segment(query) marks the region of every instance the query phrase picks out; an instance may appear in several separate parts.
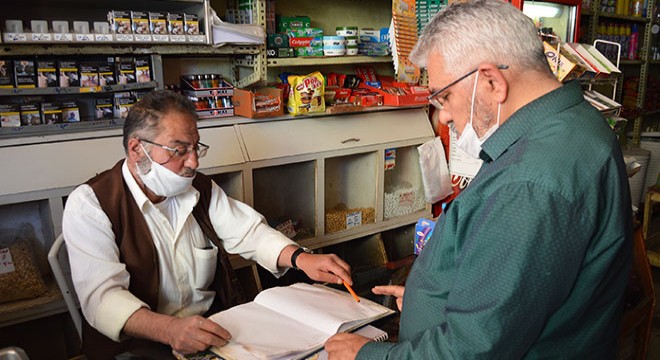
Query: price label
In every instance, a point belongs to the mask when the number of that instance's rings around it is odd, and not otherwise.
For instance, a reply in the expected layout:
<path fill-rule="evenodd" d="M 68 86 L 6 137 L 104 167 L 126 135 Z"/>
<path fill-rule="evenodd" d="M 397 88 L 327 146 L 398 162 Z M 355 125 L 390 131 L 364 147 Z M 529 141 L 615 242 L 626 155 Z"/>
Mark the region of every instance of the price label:
<path fill-rule="evenodd" d="M 69 33 L 55 33 L 54 35 L 53 33 L 54 41 L 61 41 L 68 42 L 73 41 L 73 34 Z"/>
<path fill-rule="evenodd" d="M 8 248 L 0 248 L 0 274 L 10 273 L 11 272 L 15 271 L 15 268 L 14 263 L 12 259 L 11 253 Z"/>
<path fill-rule="evenodd" d="M 276 229 L 289 238 L 292 239 L 298 234 L 295 230 L 295 229 L 291 220 L 288 220 L 283 223 L 277 226 Z"/>
<path fill-rule="evenodd" d="M 355 211 L 357 212 L 348 213 L 346 216 L 346 228 L 349 229 L 353 227 L 354 227 L 362 225 L 362 212 L 360 211 Z"/>

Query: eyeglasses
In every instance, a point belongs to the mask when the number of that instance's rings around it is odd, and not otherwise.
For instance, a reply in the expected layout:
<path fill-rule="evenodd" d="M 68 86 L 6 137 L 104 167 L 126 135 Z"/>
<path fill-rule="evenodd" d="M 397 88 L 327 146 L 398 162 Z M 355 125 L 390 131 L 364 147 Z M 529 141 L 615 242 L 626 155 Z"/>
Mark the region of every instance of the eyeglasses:
<path fill-rule="evenodd" d="M 443 110 L 443 105 L 438 98 L 438 96 L 449 88 L 454 85 L 476 72 L 479 68 L 476 68 L 462 76 L 457 79 L 446 86 L 436 91 L 427 97 L 428 101 L 439 110 Z M 507 65 L 498 65 L 497 68 L 501 70 L 507 69 L 510 67 Z"/>
<path fill-rule="evenodd" d="M 161 165 L 168 162 L 174 158 L 179 159 L 184 157 L 189 154 L 190 151 L 195 151 L 197 158 L 201 158 L 205 156 L 209 148 L 209 146 L 198 141 L 194 146 L 188 146 L 180 145 L 175 147 L 171 147 L 167 146 L 151 141 L 144 139 L 137 139 L 140 141 L 160 147 L 166 150 L 171 154 L 167 161 L 160 163 Z"/>

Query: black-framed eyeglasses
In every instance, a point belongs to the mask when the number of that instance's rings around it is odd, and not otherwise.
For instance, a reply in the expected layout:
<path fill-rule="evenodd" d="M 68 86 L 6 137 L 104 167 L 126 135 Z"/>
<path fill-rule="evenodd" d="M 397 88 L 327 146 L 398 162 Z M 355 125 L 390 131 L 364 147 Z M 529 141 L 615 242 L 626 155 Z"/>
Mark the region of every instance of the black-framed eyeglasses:
<path fill-rule="evenodd" d="M 437 97 L 442 93 L 452 86 L 463 80 L 471 75 L 476 72 L 479 68 L 475 68 L 464 75 L 460 77 L 446 86 L 434 92 L 430 95 L 427 98 L 430 103 L 438 109 L 441 110 L 443 109 L 443 104 L 439 101 Z M 501 64 L 496 67 L 501 70 L 508 69 L 510 66 Z"/>
<path fill-rule="evenodd" d="M 168 162 L 174 158 L 179 159 L 184 157 L 189 154 L 190 151 L 194 151 L 199 159 L 200 158 L 204 157 L 210 147 L 204 143 L 198 142 L 194 145 L 187 146 L 181 145 L 175 147 L 171 147 L 154 142 L 149 140 L 143 139 L 137 139 L 140 141 L 145 142 L 152 145 L 158 146 L 166 150 L 171 154 L 167 161 L 160 163 L 161 165 Z"/>

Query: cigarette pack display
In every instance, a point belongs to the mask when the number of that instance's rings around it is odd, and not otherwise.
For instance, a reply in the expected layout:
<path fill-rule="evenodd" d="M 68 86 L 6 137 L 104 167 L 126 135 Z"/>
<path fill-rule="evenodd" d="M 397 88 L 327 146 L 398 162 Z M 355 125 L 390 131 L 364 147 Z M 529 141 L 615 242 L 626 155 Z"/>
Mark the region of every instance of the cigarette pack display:
<path fill-rule="evenodd" d="M 154 41 L 168 41 L 167 17 L 167 13 L 155 12 L 149 12 L 149 21 L 150 29 Z"/>
<path fill-rule="evenodd" d="M 98 65 L 99 82 L 100 86 L 113 85 L 117 84 L 117 79 L 115 71 L 116 71 L 115 65 L 113 60 L 113 62 L 105 62 Z"/>
<path fill-rule="evenodd" d="M 120 118 L 125 119 L 127 116 L 130 109 L 135 103 L 136 101 L 133 95 L 129 92 L 120 92 L 114 94 L 114 116 Z"/>
<path fill-rule="evenodd" d="M 59 79 L 60 87 L 80 87 L 80 78 L 78 64 L 74 61 L 64 60 L 58 62 L 59 75 Z"/>
<path fill-rule="evenodd" d="M 189 35 L 197 35 L 200 33 L 199 28 L 199 23 L 198 16 L 194 14 L 184 14 L 184 29 L 186 34 Z"/>
<path fill-rule="evenodd" d="M 95 109 L 95 115 L 96 119 L 113 119 L 114 117 L 113 98 L 97 98 L 95 102 L 96 102 Z"/>
<path fill-rule="evenodd" d="M 0 88 L 11 88 L 15 87 L 13 72 L 14 69 L 12 60 L 0 59 Z"/>
<path fill-rule="evenodd" d="M 20 104 L 20 110 L 21 126 L 26 126 L 41 125 L 42 121 L 39 108 L 37 104 Z"/>
<path fill-rule="evenodd" d="M 132 34 L 131 19 L 131 14 L 127 11 L 120 11 L 112 10 L 108 12 L 107 18 L 112 32 L 118 34 Z"/>
<path fill-rule="evenodd" d="M 20 108 L 18 104 L 0 104 L 0 127 L 17 127 L 21 125 Z"/>
<path fill-rule="evenodd" d="M 62 118 L 63 122 L 79 122 L 81 119 L 80 115 L 79 108 L 76 102 L 71 101 L 69 102 L 64 102 L 61 104 Z"/>
<path fill-rule="evenodd" d="M 45 102 L 40 104 L 42 123 L 47 125 L 52 124 L 58 123 L 62 123 L 62 110 L 59 104 L 55 103 Z"/>
<path fill-rule="evenodd" d="M 87 63 L 80 63 L 79 68 L 80 66 L 80 71 L 81 87 L 92 87 L 99 86 L 99 69 L 97 63 L 85 62 Z"/>
<path fill-rule="evenodd" d="M 36 88 L 36 72 L 35 65 L 34 61 L 30 60 L 15 60 L 14 65 L 15 83 L 17 88 Z"/>
<path fill-rule="evenodd" d="M 135 57 L 135 64 L 136 78 L 138 83 L 143 83 L 151 81 L 151 77 L 150 64 L 149 57 L 146 56 L 142 57 Z"/>
<path fill-rule="evenodd" d="M 171 35 L 184 35 L 184 22 L 183 15 L 178 13 L 168 13 L 167 18 L 167 26 L 168 30 Z"/>
<path fill-rule="evenodd" d="M 118 83 L 123 84 L 136 83 L 135 60 L 133 57 L 123 57 L 118 59 L 117 63 L 118 69 Z"/>
<path fill-rule="evenodd" d="M 147 12 L 139 11 L 131 11 L 131 18 L 132 30 L 134 34 L 149 34 L 151 33 L 149 25 L 149 17 Z"/>
<path fill-rule="evenodd" d="M 57 76 L 56 61 L 37 61 L 37 72 L 38 86 L 39 88 L 54 87 L 59 87 L 59 82 Z"/>

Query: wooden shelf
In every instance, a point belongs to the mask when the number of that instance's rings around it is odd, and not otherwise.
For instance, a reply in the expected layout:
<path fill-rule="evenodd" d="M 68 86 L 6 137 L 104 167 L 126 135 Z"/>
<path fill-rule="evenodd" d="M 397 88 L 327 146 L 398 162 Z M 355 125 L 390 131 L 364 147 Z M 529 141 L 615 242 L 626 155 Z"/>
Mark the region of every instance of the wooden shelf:
<path fill-rule="evenodd" d="M 83 44 L 70 43 L 68 44 L 53 44 L 49 43 L 37 44 L 3 43 L 0 47 L 0 55 L 13 56 L 49 55 L 56 54 L 59 56 L 66 55 L 99 55 L 103 54 L 128 55 L 138 55 L 159 54 L 164 56 L 171 55 L 234 55 L 259 54 L 259 46 L 235 45 L 227 45 L 219 47 L 214 47 L 210 45 L 163 44 L 128 44 L 124 43 L 110 44 L 101 44 L 97 43 Z"/>
<path fill-rule="evenodd" d="M 381 63 L 389 63 L 393 61 L 391 56 L 374 57 L 370 56 L 358 55 L 356 56 L 319 57 L 305 57 L 283 58 L 271 58 L 267 60 L 267 65 L 270 67 L 306 66 L 334 65 L 347 64 L 358 64 Z"/>
<path fill-rule="evenodd" d="M 56 282 L 52 279 L 46 279 L 46 283 L 48 290 L 42 295 L 36 298 L 32 299 L 21 300 L 0 304 L 0 327 L 6 326 L 60 313 L 66 312 L 67 310 L 65 303 Z"/>

